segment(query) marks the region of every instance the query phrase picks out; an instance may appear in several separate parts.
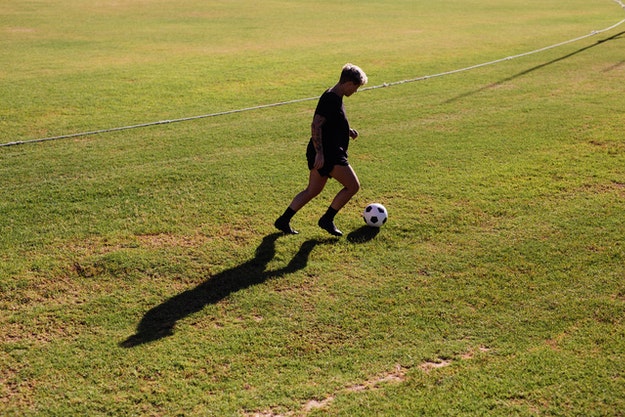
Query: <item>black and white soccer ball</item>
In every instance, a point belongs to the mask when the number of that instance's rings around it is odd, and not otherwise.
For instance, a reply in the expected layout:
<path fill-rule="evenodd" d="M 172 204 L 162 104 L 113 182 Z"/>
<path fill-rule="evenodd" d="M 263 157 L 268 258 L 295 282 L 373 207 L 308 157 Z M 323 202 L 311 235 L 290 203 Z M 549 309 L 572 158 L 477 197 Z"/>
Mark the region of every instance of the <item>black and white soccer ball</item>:
<path fill-rule="evenodd" d="M 382 204 L 376 203 L 370 203 L 365 209 L 363 213 L 363 217 L 365 222 L 368 226 L 376 227 L 380 227 L 386 223 L 388 219 L 388 213 L 386 209 Z"/>

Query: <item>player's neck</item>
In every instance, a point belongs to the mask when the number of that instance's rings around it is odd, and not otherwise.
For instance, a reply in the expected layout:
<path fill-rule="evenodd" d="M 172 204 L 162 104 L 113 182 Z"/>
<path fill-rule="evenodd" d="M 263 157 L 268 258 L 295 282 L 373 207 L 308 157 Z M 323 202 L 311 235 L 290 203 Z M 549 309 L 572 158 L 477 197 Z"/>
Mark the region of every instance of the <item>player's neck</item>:
<path fill-rule="evenodd" d="M 338 96 L 342 98 L 345 94 L 344 89 L 343 90 L 341 83 L 337 84 L 329 90 Z"/>

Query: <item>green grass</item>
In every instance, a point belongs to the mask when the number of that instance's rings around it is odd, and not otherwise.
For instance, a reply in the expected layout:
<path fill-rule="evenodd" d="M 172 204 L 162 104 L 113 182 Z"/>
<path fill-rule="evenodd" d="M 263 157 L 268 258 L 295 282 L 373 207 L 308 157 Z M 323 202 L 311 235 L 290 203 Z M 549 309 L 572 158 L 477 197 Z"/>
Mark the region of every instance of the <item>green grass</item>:
<path fill-rule="evenodd" d="M 624 29 L 618 29 L 557 49 L 465 73 L 358 93 L 345 101 L 350 120 L 362 135 L 351 147 L 350 159 L 364 187 L 336 219 L 347 237 L 332 239 L 315 225 L 338 186 L 334 182 L 293 220 L 299 236 L 279 236 L 271 224 L 306 182 L 304 151 L 315 101 L 194 121 L 0 149 L 0 414 L 9 416 L 102 415 L 301 416 L 453 416 L 622 416 L 625 405 L 625 186 L 622 97 Z M 154 1 L 96 2 L 65 0 L 61 2 L 5 1 L 0 7 L 0 142 L 4 143 L 223 111 L 314 96 L 335 82 L 341 66 L 349 60 L 363 67 L 374 85 L 451 70 L 535 49 L 600 30 L 622 19 L 622 10 L 613 1 L 542 1 L 247 2 Z M 359 211 L 374 200 L 389 208 L 390 221 L 375 235 L 363 230 Z"/>

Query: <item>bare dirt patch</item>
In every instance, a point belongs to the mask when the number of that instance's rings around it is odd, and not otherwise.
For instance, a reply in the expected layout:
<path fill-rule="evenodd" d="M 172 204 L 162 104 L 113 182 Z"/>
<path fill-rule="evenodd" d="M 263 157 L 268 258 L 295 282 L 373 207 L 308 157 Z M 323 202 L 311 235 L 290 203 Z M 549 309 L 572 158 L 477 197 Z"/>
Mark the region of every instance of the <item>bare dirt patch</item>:
<path fill-rule="evenodd" d="M 398 383 L 404 381 L 406 377 L 406 373 L 407 369 L 398 364 L 392 371 L 377 375 L 362 383 L 346 387 L 335 394 L 326 397 L 322 399 L 311 399 L 305 403 L 300 411 L 290 411 L 286 413 L 275 413 L 271 411 L 253 412 L 245 415 L 249 417 L 281 417 L 304 416 L 312 411 L 326 408 L 335 400 L 336 396 L 347 393 L 361 392 L 367 390 L 377 389 L 381 384 L 390 383 Z"/>
<path fill-rule="evenodd" d="M 354 385 L 346 388 L 345 391 L 350 392 L 357 392 L 377 388 L 379 384 L 388 383 L 396 383 L 404 381 L 406 377 L 406 369 L 398 364 L 393 371 L 377 376 L 361 384 Z"/>
<path fill-rule="evenodd" d="M 339 396 L 344 394 L 357 393 L 380 388 L 381 384 L 400 383 L 406 380 L 408 369 L 398 363 L 392 371 L 377 375 L 361 383 L 349 386 L 322 399 L 312 399 L 303 404 L 301 410 L 281 413 L 270 411 L 258 411 L 246 413 L 246 417 L 282 417 L 305 416 L 314 410 L 319 410 L 329 407 L 334 400 Z M 453 363 L 452 359 L 439 359 L 429 360 L 422 363 L 417 367 L 427 374 L 436 369 L 445 368 Z M 480 346 L 464 353 L 458 356 L 462 360 L 471 360 L 477 355 L 490 352 L 490 348 L 484 346 Z"/>

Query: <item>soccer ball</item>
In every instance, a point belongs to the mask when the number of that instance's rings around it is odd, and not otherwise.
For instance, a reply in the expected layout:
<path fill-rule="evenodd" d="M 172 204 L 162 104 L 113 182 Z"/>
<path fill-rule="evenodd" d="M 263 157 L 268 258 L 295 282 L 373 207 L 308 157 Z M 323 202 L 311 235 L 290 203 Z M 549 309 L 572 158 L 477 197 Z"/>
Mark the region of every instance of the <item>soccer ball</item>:
<path fill-rule="evenodd" d="M 385 207 L 378 203 L 373 203 L 368 205 L 365 209 L 363 213 L 363 217 L 366 224 L 373 227 L 380 227 L 385 224 L 388 218 L 388 213 Z"/>

